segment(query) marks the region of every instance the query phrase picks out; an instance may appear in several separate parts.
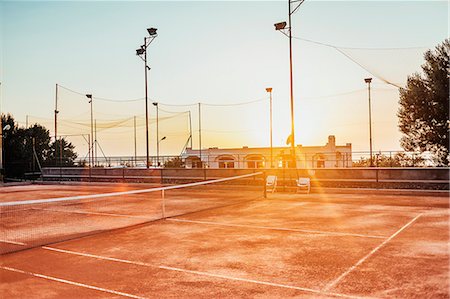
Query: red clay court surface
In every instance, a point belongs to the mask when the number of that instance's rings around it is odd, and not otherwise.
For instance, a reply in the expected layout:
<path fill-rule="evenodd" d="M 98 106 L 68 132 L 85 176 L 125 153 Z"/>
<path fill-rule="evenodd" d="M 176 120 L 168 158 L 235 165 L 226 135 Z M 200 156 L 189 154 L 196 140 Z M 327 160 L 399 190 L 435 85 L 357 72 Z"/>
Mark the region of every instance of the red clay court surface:
<path fill-rule="evenodd" d="M 449 209 L 448 192 L 437 196 L 415 195 L 383 195 L 362 190 L 359 194 L 333 194 L 323 193 L 301 194 L 269 194 L 267 199 L 258 199 L 154 221 L 144 224 L 88 236 L 2 255 L 0 269 L 1 276 L 0 298 L 294 298 L 449 298 Z M 61 187 L 57 191 L 48 186 L 15 187 L 17 192 L 0 192 L 0 201 L 42 198 L 42 194 L 53 195 L 44 198 L 83 194 L 78 188 Z M 85 193 L 105 192 L 109 187 L 99 187 Z M 8 240 L 2 240 L 1 246 L 8 246 Z M 96 221 L 103 215 L 93 215 Z M 123 185 L 123 190 L 132 188 Z"/>

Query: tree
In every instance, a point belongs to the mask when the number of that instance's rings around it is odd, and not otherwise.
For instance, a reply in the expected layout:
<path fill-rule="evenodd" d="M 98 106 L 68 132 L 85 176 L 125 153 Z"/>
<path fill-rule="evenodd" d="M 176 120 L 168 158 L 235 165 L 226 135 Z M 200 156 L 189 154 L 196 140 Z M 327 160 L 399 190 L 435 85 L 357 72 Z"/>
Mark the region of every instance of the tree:
<path fill-rule="evenodd" d="M 408 77 L 406 88 L 400 88 L 400 107 L 398 113 L 400 130 L 404 135 L 401 139 L 401 146 L 408 151 L 429 151 L 434 154 L 434 158 L 436 165 L 440 166 L 449 165 L 449 127 L 450 123 L 449 116 L 449 68 L 450 42 L 447 38 L 443 43 L 437 46 L 434 51 L 428 50 L 424 55 L 425 62 L 422 66 L 423 75 L 416 73 Z"/>
<path fill-rule="evenodd" d="M 183 161 L 180 157 L 175 157 L 171 159 L 164 162 L 164 167 L 169 168 L 184 168 L 185 165 Z"/>
<path fill-rule="evenodd" d="M 22 177 L 27 172 L 38 170 L 38 166 L 45 158 L 48 152 L 50 139 L 48 130 L 43 126 L 36 124 L 28 128 L 20 128 L 11 114 L 1 116 L 1 122 L 3 127 L 9 124 L 9 129 L 3 132 L 4 143 L 3 147 L 4 153 L 4 161 L 5 171 L 8 177 Z"/>
<path fill-rule="evenodd" d="M 4 166 L 5 176 L 11 178 L 23 178 L 27 172 L 35 172 L 39 170 L 39 166 L 43 164 L 48 165 L 57 165 L 49 161 L 55 161 L 55 145 L 57 156 L 59 161 L 59 154 L 60 146 L 59 141 L 50 144 L 50 133 L 45 127 L 38 124 L 35 124 L 29 128 L 19 127 L 12 115 L 8 114 L 7 115 L 1 114 L 1 122 L 2 128 L 9 124 L 9 129 L 3 132 L 3 144 Z M 62 165 L 67 166 L 73 165 L 77 155 L 74 151 L 74 146 L 62 138 Z"/>
<path fill-rule="evenodd" d="M 73 166 L 75 160 L 78 156 L 74 151 L 75 146 L 63 138 L 55 141 L 49 146 L 50 149 L 47 156 L 45 161 L 46 165 L 57 166 Z"/>
<path fill-rule="evenodd" d="M 382 154 L 374 154 L 374 164 L 378 167 L 415 167 L 426 166 L 426 160 L 419 154 L 411 153 L 407 154 L 407 153 L 400 152 L 393 155 L 394 156 Z M 362 157 L 361 156 L 360 160 L 353 162 L 353 167 L 371 167 L 370 160 L 371 159 Z"/>

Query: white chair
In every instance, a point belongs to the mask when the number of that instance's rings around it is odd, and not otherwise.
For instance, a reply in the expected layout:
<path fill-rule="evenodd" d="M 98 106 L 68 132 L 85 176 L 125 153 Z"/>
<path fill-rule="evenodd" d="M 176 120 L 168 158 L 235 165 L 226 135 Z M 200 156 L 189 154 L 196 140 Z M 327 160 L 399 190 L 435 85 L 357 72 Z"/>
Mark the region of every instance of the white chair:
<path fill-rule="evenodd" d="M 297 192 L 299 192 L 301 190 L 306 190 L 308 194 L 309 192 L 310 194 L 311 182 L 310 178 L 298 178 L 300 179 L 296 180 L 297 186 Z"/>
<path fill-rule="evenodd" d="M 275 190 L 277 185 L 277 176 L 273 175 L 268 175 L 266 179 L 266 190 L 271 190 L 272 193 L 276 191 Z"/>

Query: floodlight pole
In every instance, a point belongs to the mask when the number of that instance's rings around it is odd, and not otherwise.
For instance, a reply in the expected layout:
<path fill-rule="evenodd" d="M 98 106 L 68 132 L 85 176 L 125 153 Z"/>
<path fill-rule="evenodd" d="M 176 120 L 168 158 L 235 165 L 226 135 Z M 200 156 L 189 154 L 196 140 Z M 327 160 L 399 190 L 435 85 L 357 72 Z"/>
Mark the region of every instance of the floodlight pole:
<path fill-rule="evenodd" d="M 90 150 L 90 161 L 91 167 L 94 162 L 94 154 L 93 150 L 94 142 L 94 135 L 93 116 L 93 103 L 92 94 L 86 94 L 86 97 L 91 100 L 89 100 L 90 106 L 90 118 L 91 125 L 90 123 L 91 128 L 90 145 L 89 152 Z"/>
<path fill-rule="evenodd" d="M 148 117 L 149 119 L 148 112 L 148 74 L 147 53 L 147 47 L 145 47 L 144 57 L 145 67 L 145 105 L 146 125 L 146 135 L 145 133 L 146 139 L 146 167 L 149 168 L 149 122 Z M 144 37 L 144 45 L 148 44 L 147 43 L 147 37 Z"/>
<path fill-rule="evenodd" d="M 289 39 L 289 53 L 290 75 L 290 103 L 291 125 L 291 133 L 289 139 L 291 146 L 291 153 L 292 157 L 293 167 L 297 167 L 296 163 L 295 142 L 295 137 L 294 114 L 294 103 L 293 80 L 293 66 L 292 43 L 292 24 L 291 20 L 292 14 L 294 14 L 305 0 L 288 0 L 288 26 L 286 29 L 286 22 L 279 23 L 275 24 L 275 29 L 282 32 L 286 35 L 286 33 L 282 30 L 289 30 L 287 35 Z M 295 3 L 297 5 L 292 9 L 291 4 Z"/>
<path fill-rule="evenodd" d="M 157 140 L 158 141 L 157 144 L 159 150 L 159 145 L 161 141 L 166 140 L 167 137 L 165 136 L 163 137 L 162 138 Z M 159 153 L 158 155 L 158 166 L 160 166 L 164 164 L 165 163 L 160 163 L 159 158 Z M 164 159 L 163 160 L 164 162 Z"/>
<path fill-rule="evenodd" d="M 291 16 L 292 16 L 291 9 L 291 0 L 288 0 L 288 11 L 289 15 L 288 19 L 289 33 L 289 42 L 290 76 L 290 102 L 291 124 L 291 149 L 293 165 L 296 169 L 296 161 L 295 144 L 295 140 L 294 117 L 294 105 L 293 82 L 293 68 L 292 45 L 292 37 Z"/>
<path fill-rule="evenodd" d="M 147 31 L 150 37 L 144 37 L 144 44 L 140 46 L 140 48 L 136 50 L 136 55 L 140 57 L 144 61 L 145 65 L 145 103 L 146 125 L 146 167 L 149 168 L 149 131 L 148 108 L 148 81 L 147 76 L 148 78 L 147 72 L 150 68 L 148 67 L 147 60 L 147 49 L 150 44 L 157 36 L 157 28 L 148 28 Z M 144 57 L 140 56 L 143 55 Z"/>
<path fill-rule="evenodd" d="M 273 128 L 272 130 L 273 125 L 272 110 L 272 88 L 266 88 L 266 91 L 270 93 L 270 167 L 273 168 L 273 143 L 272 134 Z"/>
<path fill-rule="evenodd" d="M 134 116 L 134 164 L 136 167 L 137 159 L 137 148 L 136 131 L 136 116 Z"/>
<path fill-rule="evenodd" d="M 371 90 L 370 86 L 371 84 L 372 78 L 366 78 L 364 82 L 368 84 L 368 95 L 369 113 L 369 134 L 370 152 L 370 167 L 372 167 L 374 166 L 373 162 L 372 147 L 372 129 L 371 110 Z"/>
<path fill-rule="evenodd" d="M 160 163 L 159 156 L 159 141 L 160 143 L 159 134 L 159 107 L 158 102 L 154 102 L 152 103 L 156 108 L 156 131 L 157 149 L 157 163 L 158 167 Z"/>
<path fill-rule="evenodd" d="M 55 156 L 56 158 L 57 150 L 57 144 L 56 146 L 57 138 L 57 117 L 59 112 L 58 109 L 58 84 L 56 84 L 55 93 L 55 102 L 54 119 L 54 127 L 55 149 Z M 55 163 L 56 165 L 56 160 Z"/>
<path fill-rule="evenodd" d="M 201 103 L 198 103 L 198 107 L 199 123 L 199 156 L 202 169 L 203 168 L 202 155 L 202 137 L 201 120 Z"/>

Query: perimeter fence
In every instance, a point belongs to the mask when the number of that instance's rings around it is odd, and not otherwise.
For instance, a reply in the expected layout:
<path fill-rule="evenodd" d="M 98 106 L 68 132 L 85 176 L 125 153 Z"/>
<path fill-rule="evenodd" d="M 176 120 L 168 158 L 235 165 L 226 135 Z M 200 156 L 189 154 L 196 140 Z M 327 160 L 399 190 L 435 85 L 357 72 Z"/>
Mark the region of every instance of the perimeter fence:
<path fill-rule="evenodd" d="M 265 148 L 264 154 L 260 154 L 257 150 L 253 152 L 246 149 L 241 151 L 234 149 L 230 150 L 224 149 L 219 150 L 211 149 L 216 153 L 209 153 L 210 149 L 205 149 L 202 154 L 197 151 L 193 154 L 187 153 L 180 155 L 171 155 L 149 156 L 149 165 L 153 168 L 236 168 L 240 169 L 245 168 L 293 168 L 291 162 L 291 156 L 288 154 L 281 154 L 270 156 Z M 296 153 L 296 168 L 340 168 L 365 167 L 437 167 L 438 163 L 434 156 L 429 152 L 385 151 L 372 152 L 372 160 L 370 153 L 366 151 L 357 151 L 347 152 L 333 151 L 331 152 L 323 151 L 311 153 Z M 104 156 L 102 157 L 95 157 L 91 167 L 146 167 L 146 156 Z M 89 160 L 82 159 L 76 159 L 73 166 L 89 166 Z M 66 162 L 52 161 L 53 162 L 50 166 L 69 166 Z"/>

